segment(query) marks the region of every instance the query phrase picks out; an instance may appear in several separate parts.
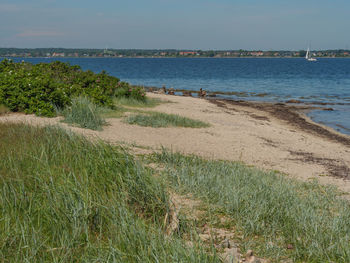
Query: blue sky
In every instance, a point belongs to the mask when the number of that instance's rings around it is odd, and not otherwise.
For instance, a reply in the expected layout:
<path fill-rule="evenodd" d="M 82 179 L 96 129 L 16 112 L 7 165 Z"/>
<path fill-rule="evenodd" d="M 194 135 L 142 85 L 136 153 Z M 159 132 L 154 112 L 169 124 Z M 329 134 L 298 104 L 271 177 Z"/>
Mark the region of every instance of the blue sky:
<path fill-rule="evenodd" d="M 294 50 L 305 49 L 310 42 L 313 49 L 323 49 L 350 48 L 350 0 L 345 0 L 295 0 L 291 1 L 281 0 L 183 0 L 98 0 L 0 0 L 0 47 L 61 47 L 84 48 L 127 48 L 164 49 L 168 48 L 183 49 L 233 49 Z"/>

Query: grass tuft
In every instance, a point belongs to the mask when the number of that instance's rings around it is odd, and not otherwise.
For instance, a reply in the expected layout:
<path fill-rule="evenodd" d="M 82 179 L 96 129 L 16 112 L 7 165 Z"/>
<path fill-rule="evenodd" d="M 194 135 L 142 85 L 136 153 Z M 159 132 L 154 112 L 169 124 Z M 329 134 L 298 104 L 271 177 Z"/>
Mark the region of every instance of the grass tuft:
<path fill-rule="evenodd" d="M 0 123 L 0 257 L 2 262 L 218 262 L 217 257 L 208 255 L 194 242 L 193 248 L 186 247 L 185 242 L 177 237 L 167 238 L 163 234 L 165 216 L 168 211 L 168 195 L 162 182 L 152 175 L 152 171 L 144 167 L 122 149 L 99 142 L 91 143 L 84 138 L 55 127 L 34 127 L 22 124 Z"/>
<path fill-rule="evenodd" d="M 103 118 L 119 118 L 123 117 L 128 110 L 125 108 L 118 105 L 113 108 L 115 109 L 103 108 L 100 111 L 100 116 Z"/>
<path fill-rule="evenodd" d="M 120 98 L 116 98 L 114 101 L 115 104 L 120 106 L 135 107 L 147 107 L 149 108 L 157 106 L 165 102 L 161 100 L 160 99 L 150 98 L 147 97 L 143 100 L 139 100 L 134 98 L 128 97 L 118 97 Z"/>
<path fill-rule="evenodd" d="M 183 127 L 198 128 L 209 127 L 209 124 L 198 120 L 195 120 L 174 114 L 169 114 L 157 112 L 150 112 L 146 114 L 137 114 L 129 116 L 126 120 L 127 123 L 132 124 L 136 124 L 142 126 L 146 126 L 158 128 L 161 127 Z"/>
<path fill-rule="evenodd" d="M 64 122 L 77 125 L 82 128 L 86 128 L 94 130 L 101 130 L 102 126 L 106 124 L 105 120 L 101 116 L 101 114 L 103 109 L 90 101 L 87 97 L 78 97 L 73 99 L 72 100 L 72 105 L 68 108 L 64 109 L 62 113 L 65 117 Z"/>
<path fill-rule="evenodd" d="M 193 156 L 185 156 L 164 151 L 163 153 L 155 154 L 155 160 L 165 166 L 164 173 L 168 182 L 178 191 L 184 193 L 193 193 L 195 197 L 208 203 L 216 212 L 218 216 L 223 215 L 231 219 L 231 225 L 242 232 L 242 249 L 254 249 L 259 256 L 268 257 L 280 262 L 287 258 L 291 258 L 295 262 L 350 262 L 350 205 L 348 201 L 341 199 L 334 188 L 323 186 L 315 182 L 305 183 L 290 179 L 273 172 L 265 172 L 237 163 L 222 161 L 209 161 Z"/>
<path fill-rule="evenodd" d="M 6 114 L 10 112 L 9 108 L 2 104 L 0 104 L 0 115 Z"/>

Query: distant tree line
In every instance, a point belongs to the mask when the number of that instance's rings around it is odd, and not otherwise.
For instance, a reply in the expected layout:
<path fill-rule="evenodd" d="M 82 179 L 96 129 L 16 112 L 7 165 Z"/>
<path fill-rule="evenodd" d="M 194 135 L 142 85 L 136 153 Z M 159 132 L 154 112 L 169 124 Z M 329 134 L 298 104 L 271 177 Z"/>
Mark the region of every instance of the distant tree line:
<path fill-rule="evenodd" d="M 83 49 L 61 48 L 0 48 L 0 56 L 3 57 L 304 57 L 306 53 L 306 50 L 294 51 L 278 50 L 274 51 L 252 50 L 205 50 L 207 51 L 199 50 L 186 50 L 164 49 Z M 337 49 L 339 50 L 317 50 L 311 51 L 315 57 L 350 57 L 350 50 Z"/>

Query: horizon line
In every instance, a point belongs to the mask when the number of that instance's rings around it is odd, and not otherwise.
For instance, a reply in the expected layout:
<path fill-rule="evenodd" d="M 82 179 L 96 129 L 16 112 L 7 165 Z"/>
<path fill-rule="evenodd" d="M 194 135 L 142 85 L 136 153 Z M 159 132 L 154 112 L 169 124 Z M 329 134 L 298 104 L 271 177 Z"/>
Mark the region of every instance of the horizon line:
<path fill-rule="evenodd" d="M 186 48 L 182 49 L 174 48 L 86 48 L 80 47 L 78 48 L 68 47 L 23 47 L 0 47 L 0 49 L 70 49 L 75 50 L 73 49 L 79 50 L 77 49 L 92 50 L 134 50 L 155 51 L 205 51 L 203 52 L 212 51 L 241 51 L 239 50 L 246 51 L 260 51 L 264 52 L 275 51 L 306 51 L 306 49 L 297 49 L 299 50 L 293 49 L 190 49 Z M 311 51 L 321 51 L 340 50 L 349 51 L 350 49 L 348 48 L 338 48 L 334 49 L 314 49 Z"/>

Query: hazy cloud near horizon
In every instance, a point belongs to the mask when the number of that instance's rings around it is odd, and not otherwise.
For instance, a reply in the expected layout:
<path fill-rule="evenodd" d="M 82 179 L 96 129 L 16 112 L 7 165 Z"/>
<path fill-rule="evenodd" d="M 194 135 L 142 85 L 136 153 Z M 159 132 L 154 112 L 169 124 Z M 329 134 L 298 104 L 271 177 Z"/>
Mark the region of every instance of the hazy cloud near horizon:
<path fill-rule="evenodd" d="M 6 1 L 0 0 L 0 47 L 61 47 L 84 48 L 142 48 L 151 49 L 155 48 L 198 49 L 262 49 L 266 50 L 277 49 L 292 50 L 305 49 L 310 42 L 313 49 L 350 48 L 350 42 L 348 10 L 350 9 L 350 1 L 341 0 L 329 1 L 302 0 L 288 1 L 276 1 L 240 0 L 236 1 L 222 0 L 148 0 L 108 1 L 76 0 L 72 1 L 64 0 L 35 0 L 31 1 L 17 0 Z"/>

